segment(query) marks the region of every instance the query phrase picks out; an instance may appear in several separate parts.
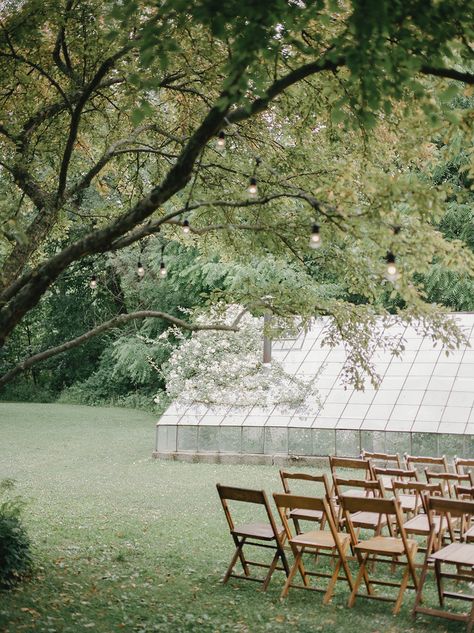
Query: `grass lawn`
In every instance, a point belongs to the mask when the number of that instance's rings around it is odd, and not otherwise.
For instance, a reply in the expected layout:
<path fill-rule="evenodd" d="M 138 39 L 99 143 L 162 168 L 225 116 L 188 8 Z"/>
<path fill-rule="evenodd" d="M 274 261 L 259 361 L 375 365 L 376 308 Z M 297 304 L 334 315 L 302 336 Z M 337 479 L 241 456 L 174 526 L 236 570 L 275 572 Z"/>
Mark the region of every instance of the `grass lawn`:
<path fill-rule="evenodd" d="M 392 616 L 390 604 L 359 599 L 352 610 L 346 609 L 347 585 L 339 582 L 332 605 L 322 606 L 322 594 L 293 590 L 284 602 L 278 600 L 284 576 L 277 571 L 266 594 L 261 593 L 259 584 L 232 580 L 225 587 L 220 581 L 233 551 L 233 547 L 215 489 L 215 482 L 264 488 L 269 492 L 280 489 L 277 468 L 262 466 L 231 466 L 161 462 L 151 459 L 155 423 L 152 415 L 128 410 L 59 405 L 0 403 L 0 478 L 11 477 L 17 480 L 17 490 L 28 500 L 27 525 L 34 544 L 37 566 L 33 579 L 11 592 L 0 592 L 0 632 L 9 633 L 20 631 L 41 632 L 117 631 L 144 632 L 158 631 L 243 632 L 338 632 L 391 633 L 401 631 L 465 631 L 463 624 L 418 617 L 415 625 L 409 614 L 414 592 L 408 592 L 400 615 Z"/>

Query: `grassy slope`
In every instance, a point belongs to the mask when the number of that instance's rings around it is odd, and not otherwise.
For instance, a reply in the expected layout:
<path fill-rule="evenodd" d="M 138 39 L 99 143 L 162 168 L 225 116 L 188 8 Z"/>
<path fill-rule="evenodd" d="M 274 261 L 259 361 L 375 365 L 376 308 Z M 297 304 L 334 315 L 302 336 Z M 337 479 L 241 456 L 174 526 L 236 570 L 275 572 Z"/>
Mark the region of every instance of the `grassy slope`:
<path fill-rule="evenodd" d="M 257 584 L 234 581 L 223 587 L 219 582 L 233 549 L 214 487 L 217 481 L 276 490 L 280 488 L 277 468 L 200 465 L 159 462 L 151 459 L 154 428 L 153 416 L 128 410 L 59 405 L 23 404 L 0 404 L 0 477 L 14 477 L 18 483 L 18 491 L 29 500 L 27 523 L 33 540 L 38 567 L 34 579 L 10 593 L 0 593 L 0 631 L 63 632 L 93 631 L 240 632 L 287 631 L 289 624 L 294 631 L 391 633 L 401 631 L 464 631 L 462 624 L 418 618 L 416 627 L 408 614 L 413 592 L 408 593 L 400 616 L 393 617 L 388 604 L 360 599 L 352 610 L 346 609 L 347 587 L 340 582 L 332 604 L 323 608 L 320 594 L 293 590 L 285 602 L 278 601 L 283 574 L 275 574 L 267 594 L 262 594 Z"/>

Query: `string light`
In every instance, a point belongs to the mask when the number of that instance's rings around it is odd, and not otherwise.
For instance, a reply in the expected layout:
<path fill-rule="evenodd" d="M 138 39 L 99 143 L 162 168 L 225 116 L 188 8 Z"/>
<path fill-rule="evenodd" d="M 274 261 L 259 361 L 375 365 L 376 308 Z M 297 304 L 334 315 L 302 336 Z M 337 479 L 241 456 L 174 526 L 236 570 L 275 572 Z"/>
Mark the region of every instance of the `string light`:
<path fill-rule="evenodd" d="M 141 262 L 139 261 L 137 265 L 137 275 L 141 278 L 143 278 L 145 274 L 145 270 Z"/>
<path fill-rule="evenodd" d="M 251 177 L 249 181 L 248 192 L 249 196 L 254 197 L 256 197 L 258 192 L 257 183 L 257 181 L 255 177 Z"/>
<path fill-rule="evenodd" d="M 94 274 L 90 279 L 89 285 L 92 290 L 94 290 L 96 289 L 98 284 L 97 279 L 97 278 Z"/>
<path fill-rule="evenodd" d="M 185 235 L 189 235 L 190 233 L 190 224 L 188 220 L 186 218 L 183 222 L 182 230 Z"/>
<path fill-rule="evenodd" d="M 218 135 L 217 141 L 216 145 L 219 150 L 223 150 L 225 148 L 226 142 L 225 135 L 224 131 L 220 131 Z"/>
<path fill-rule="evenodd" d="M 390 251 L 388 251 L 385 258 L 387 263 L 386 271 L 385 275 L 386 279 L 392 282 L 396 281 L 399 277 L 399 273 L 396 264 L 396 259 L 394 254 Z"/>
<path fill-rule="evenodd" d="M 313 224 L 312 226 L 311 237 L 310 235 L 309 245 L 311 249 L 316 249 L 320 248 L 321 244 L 320 228 L 318 224 Z"/>
<path fill-rule="evenodd" d="M 163 261 L 161 261 L 160 266 L 159 274 L 161 278 L 165 278 L 167 275 L 167 270 Z"/>

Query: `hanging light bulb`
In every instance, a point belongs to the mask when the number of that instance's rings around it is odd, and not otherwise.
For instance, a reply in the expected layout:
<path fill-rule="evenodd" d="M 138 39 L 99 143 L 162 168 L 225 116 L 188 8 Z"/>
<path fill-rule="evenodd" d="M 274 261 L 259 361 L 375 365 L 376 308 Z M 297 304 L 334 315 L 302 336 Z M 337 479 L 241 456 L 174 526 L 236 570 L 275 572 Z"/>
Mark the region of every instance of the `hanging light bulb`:
<path fill-rule="evenodd" d="M 190 231 L 190 224 L 188 220 L 186 218 L 183 222 L 182 230 L 185 235 L 189 235 Z"/>
<path fill-rule="evenodd" d="M 225 148 L 226 142 L 225 135 L 224 131 L 220 131 L 218 135 L 217 141 L 216 146 L 217 144 L 217 149 L 222 150 Z"/>
<path fill-rule="evenodd" d="M 92 290 L 94 290 L 96 289 L 98 284 L 97 279 L 97 278 L 94 274 L 90 279 L 89 285 Z"/>
<path fill-rule="evenodd" d="M 141 278 L 143 278 L 145 274 L 145 270 L 141 262 L 139 261 L 137 265 L 137 275 Z"/>
<path fill-rule="evenodd" d="M 311 249 L 316 249 L 320 248 L 321 244 L 320 228 L 318 224 L 313 224 L 312 226 L 311 237 L 310 235 L 309 245 Z"/>
<path fill-rule="evenodd" d="M 257 181 L 255 177 L 251 177 L 249 181 L 248 192 L 248 194 L 252 197 L 256 197 L 258 192 L 257 183 Z"/>
<path fill-rule="evenodd" d="M 396 281 L 399 277 L 399 273 L 395 261 L 395 255 L 390 251 L 388 251 L 385 258 L 387 263 L 386 271 L 385 275 L 386 279 L 392 282 Z"/>
<path fill-rule="evenodd" d="M 161 278 L 165 278 L 167 275 L 167 270 L 163 261 L 161 261 L 160 266 L 159 274 Z"/>

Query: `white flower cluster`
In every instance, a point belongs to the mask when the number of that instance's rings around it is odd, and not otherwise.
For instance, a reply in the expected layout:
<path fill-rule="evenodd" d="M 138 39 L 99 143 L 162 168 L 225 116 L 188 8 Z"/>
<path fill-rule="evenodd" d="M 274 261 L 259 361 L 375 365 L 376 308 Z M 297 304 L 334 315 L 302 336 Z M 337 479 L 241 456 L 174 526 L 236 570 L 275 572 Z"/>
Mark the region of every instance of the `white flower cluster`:
<path fill-rule="evenodd" d="M 215 331 L 198 331 L 190 338 L 183 341 L 179 348 L 175 349 L 166 365 L 160 370 L 166 381 L 166 394 L 179 405 L 204 404 L 208 406 L 225 405 L 236 407 L 261 406 L 301 407 L 310 395 L 316 396 L 315 382 L 316 376 L 306 381 L 288 374 L 277 360 L 273 360 L 269 366 L 264 366 L 262 360 L 263 330 L 263 320 L 246 315 L 239 321 L 239 332 Z M 225 322 L 229 324 L 238 313 L 238 306 L 232 306 L 225 315 Z M 155 402 L 160 403 L 160 396 L 156 396 Z M 205 320 L 209 323 L 209 314 Z"/>

